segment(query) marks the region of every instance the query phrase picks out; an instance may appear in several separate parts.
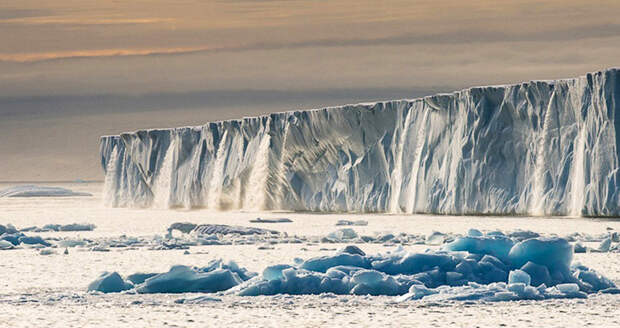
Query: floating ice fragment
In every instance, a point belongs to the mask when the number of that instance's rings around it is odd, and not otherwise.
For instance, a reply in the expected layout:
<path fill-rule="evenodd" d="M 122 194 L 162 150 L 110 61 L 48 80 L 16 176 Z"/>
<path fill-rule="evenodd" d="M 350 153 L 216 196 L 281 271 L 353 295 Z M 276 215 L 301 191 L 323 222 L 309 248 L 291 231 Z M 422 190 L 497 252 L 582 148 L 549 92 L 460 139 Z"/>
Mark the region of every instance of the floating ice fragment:
<path fill-rule="evenodd" d="M 104 272 L 94 281 L 90 283 L 87 290 L 90 291 L 97 291 L 105 293 L 110 293 L 119 292 L 133 288 L 133 285 L 129 282 L 125 281 L 118 273 L 114 272 Z"/>
<path fill-rule="evenodd" d="M 337 266 L 351 266 L 363 268 L 370 268 L 370 261 L 366 258 L 356 254 L 352 254 L 343 253 L 332 256 L 324 256 L 310 259 L 303 262 L 299 267 L 310 271 L 322 272 L 326 272 L 329 268 Z"/>
<path fill-rule="evenodd" d="M 255 223 L 290 223 L 294 222 L 292 220 L 287 218 L 269 219 L 255 218 L 257 219 L 251 220 L 248 222 Z"/>
<path fill-rule="evenodd" d="M 18 242 L 21 244 L 34 245 L 41 245 L 47 247 L 51 246 L 51 244 L 43 239 L 42 237 L 38 236 L 22 236 L 18 238 Z"/>
<path fill-rule="evenodd" d="M 198 296 L 198 297 L 186 299 L 186 298 L 175 299 L 174 303 L 181 304 L 202 304 L 216 302 L 222 302 L 222 299 L 216 297 L 208 296 Z"/>
<path fill-rule="evenodd" d="M 204 272 L 199 269 L 181 265 L 177 265 L 172 267 L 169 272 L 163 273 L 146 279 L 144 283 L 135 288 L 140 293 L 173 293 L 196 292 L 214 292 L 226 290 L 237 285 L 242 281 L 237 274 L 228 270 L 220 269 Z"/>
<path fill-rule="evenodd" d="M 286 269 L 293 268 L 292 266 L 284 264 L 278 264 L 280 265 L 276 265 L 270 266 L 268 267 L 263 270 L 262 277 L 267 280 L 275 280 L 282 279 L 283 277 L 282 271 Z"/>
<path fill-rule="evenodd" d="M 482 232 L 478 231 L 480 230 L 475 229 L 471 228 L 473 229 L 469 229 L 467 233 L 467 236 L 474 237 L 479 237 L 483 236 Z"/>
<path fill-rule="evenodd" d="M 453 241 L 442 246 L 442 250 L 453 251 L 466 251 L 473 254 L 489 254 L 494 256 L 503 261 L 506 261 L 509 253 L 514 244 L 514 242 L 510 239 L 502 236 L 480 237 L 466 236 L 468 237 L 458 237 Z"/>
<path fill-rule="evenodd" d="M 352 220 L 338 220 L 335 225 L 338 226 L 367 226 L 368 224 L 368 222 L 364 220 L 350 221 Z"/>
<path fill-rule="evenodd" d="M 443 244 L 446 239 L 446 235 L 442 233 L 435 231 L 433 231 L 430 235 L 426 237 L 426 244 L 431 245 L 439 245 Z"/>
<path fill-rule="evenodd" d="M 524 271 L 520 270 L 511 270 L 509 274 L 508 283 L 511 284 L 518 283 L 522 283 L 528 287 L 531 283 L 531 278 L 529 274 Z"/>
<path fill-rule="evenodd" d="M 0 240 L 0 250 L 9 250 L 15 248 L 15 247 L 11 242 L 4 240 Z"/>
<path fill-rule="evenodd" d="M 611 244 L 611 238 L 606 238 L 599 244 L 598 251 L 603 252 L 607 252 L 610 250 Z"/>
<path fill-rule="evenodd" d="M 128 276 L 127 275 L 127 280 L 132 282 L 134 285 L 138 285 L 142 283 L 147 279 L 157 275 L 157 273 L 135 273 Z"/>
<path fill-rule="evenodd" d="M 340 251 L 341 253 L 356 254 L 361 256 L 365 256 L 366 255 L 365 252 L 358 247 L 354 245 L 348 245 Z"/>
<path fill-rule="evenodd" d="M 337 230 L 328 234 L 326 237 L 336 241 L 341 241 L 354 239 L 358 237 L 358 235 L 353 229 L 349 228 L 344 228 Z"/>
<path fill-rule="evenodd" d="M 0 197 L 59 197 L 82 196 L 92 196 L 92 194 L 84 192 L 75 192 L 69 189 L 57 187 L 40 186 L 32 185 L 22 185 L 7 188 L 0 191 Z"/>
<path fill-rule="evenodd" d="M 537 264 L 546 266 L 551 274 L 555 272 L 564 273 L 568 272 L 573 255 L 573 249 L 571 244 L 564 239 L 558 238 L 535 238 L 520 242 L 514 245 L 510 251 L 508 258 L 512 266 L 517 268 L 523 266 L 528 262 L 532 262 Z"/>

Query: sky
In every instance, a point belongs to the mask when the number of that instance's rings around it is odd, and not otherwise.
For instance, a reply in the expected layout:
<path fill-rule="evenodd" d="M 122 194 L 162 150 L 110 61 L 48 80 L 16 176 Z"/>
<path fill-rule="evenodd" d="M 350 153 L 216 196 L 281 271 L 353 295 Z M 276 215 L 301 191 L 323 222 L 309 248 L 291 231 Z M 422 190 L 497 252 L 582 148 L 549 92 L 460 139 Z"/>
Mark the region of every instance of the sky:
<path fill-rule="evenodd" d="M 198 125 L 215 120 L 238 118 L 279 111 L 379 100 L 412 98 L 479 85 L 515 83 L 521 81 L 575 77 L 591 71 L 620 66 L 620 0 L 561 1 L 419 0 L 342 0 L 194 0 L 22 0 L 0 2 L 0 181 L 103 180 L 98 153 L 98 136 L 146 128 Z"/>

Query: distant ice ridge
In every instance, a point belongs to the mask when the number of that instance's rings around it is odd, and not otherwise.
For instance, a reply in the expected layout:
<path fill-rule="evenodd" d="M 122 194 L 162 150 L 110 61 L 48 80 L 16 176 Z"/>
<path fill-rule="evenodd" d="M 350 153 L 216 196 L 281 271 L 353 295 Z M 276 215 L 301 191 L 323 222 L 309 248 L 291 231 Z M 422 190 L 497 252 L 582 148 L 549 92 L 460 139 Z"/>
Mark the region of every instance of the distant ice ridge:
<path fill-rule="evenodd" d="M 479 87 L 412 100 L 400 100 L 271 114 L 265 116 L 209 123 L 203 126 L 139 131 L 101 138 L 100 150 L 105 176 L 104 198 L 107 205 L 125 207 L 204 207 L 216 209 L 250 209 L 453 214 L 490 214 L 620 216 L 619 154 L 620 150 L 620 113 L 620 69 L 609 69 L 572 79 L 553 81 L 535 81 L 506 86 Z"/>

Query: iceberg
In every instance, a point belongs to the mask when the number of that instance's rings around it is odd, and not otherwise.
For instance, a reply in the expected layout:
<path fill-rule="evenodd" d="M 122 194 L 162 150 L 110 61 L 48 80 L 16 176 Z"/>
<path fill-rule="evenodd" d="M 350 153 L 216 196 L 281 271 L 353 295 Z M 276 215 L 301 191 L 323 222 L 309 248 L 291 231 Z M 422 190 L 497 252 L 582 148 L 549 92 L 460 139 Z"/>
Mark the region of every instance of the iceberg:
<path fill-rule="evenodd" d="M 84 192 L 76 192 L 69 189 L 58 187 L 39 186 L 33 185 L 22 185 L 7 188 L 0 191 L 0 197 L 62 197 L 85 196 L 92 196 L 92 194 Z"/>
<path fill-rule="evenodd" d="M 532 81 L 511 85 L 478 87 L 411 100 L 399 100 L 277 113 L 256 117 L 207 123 L 201 126 L 144 130 L 100 138 L 101 163 L 105 173 L 104 201 L 108 206 L 141 207 L 283 210 L 454 214 L 620 216 L 620 69 L 608 69 L 576 78 L 552 81 Z"/>

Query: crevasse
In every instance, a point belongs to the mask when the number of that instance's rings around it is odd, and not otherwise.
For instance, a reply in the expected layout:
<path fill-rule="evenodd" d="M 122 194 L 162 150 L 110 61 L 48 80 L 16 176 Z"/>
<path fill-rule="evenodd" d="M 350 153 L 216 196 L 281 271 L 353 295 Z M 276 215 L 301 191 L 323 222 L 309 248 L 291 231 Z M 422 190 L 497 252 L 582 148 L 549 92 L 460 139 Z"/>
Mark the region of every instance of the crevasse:
<path fill-rule="evenodd" d="M 618 179 L 620 135 L 620 69 L 609 69 L 577 78 L 553 81 L 534 81 L 506 86 L 478 87 L 411 100 L 400 100 L 278 113 L 257 117 L 208 123 L 202 126 L 146 130 L 101 137 L 100 148 L 105 177 L 104 198 L 107 205 L 125 207 L 180 207 L 193 208 L 370 212 L 457 214 L 619 216 L 620 192 Z"/>

